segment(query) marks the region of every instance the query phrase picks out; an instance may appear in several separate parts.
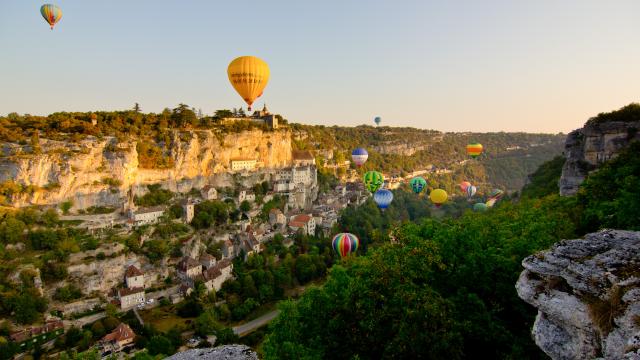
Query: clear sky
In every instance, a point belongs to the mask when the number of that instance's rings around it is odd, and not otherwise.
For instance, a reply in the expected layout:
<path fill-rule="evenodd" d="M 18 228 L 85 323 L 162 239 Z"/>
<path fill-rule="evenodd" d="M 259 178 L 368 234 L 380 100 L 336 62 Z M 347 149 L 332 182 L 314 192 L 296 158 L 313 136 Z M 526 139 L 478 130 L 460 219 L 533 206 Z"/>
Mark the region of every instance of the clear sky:
<path fill-rule="evenodd" d="M 244 104 L 227 81 L 226 68 L 230 60 L 241 55 L 255 55 L 269 62 L 272 76 L 263 96 L 270 109 L 295 122 L 331 125 L 372 124 L 373 116 L 382 116 L 384 125 L 417 127 L 449 131 L 494 131 L 567 132 L 582 125 L 591 116 L 640 100 L 640 0 L 502 0 L 433 0 L 245 0 L 241 1 L 177 0 L 55 0 L 65 13 L 53 32 L 39 15 L 40 0 L 0 0 L 0 115 L 11 112 L 39 114 L 61 111 L 123 110 L 138 102 L 144 111 L 158 112 L 182 102 L 211 114 L 216 109 L 239 107 Z"/>

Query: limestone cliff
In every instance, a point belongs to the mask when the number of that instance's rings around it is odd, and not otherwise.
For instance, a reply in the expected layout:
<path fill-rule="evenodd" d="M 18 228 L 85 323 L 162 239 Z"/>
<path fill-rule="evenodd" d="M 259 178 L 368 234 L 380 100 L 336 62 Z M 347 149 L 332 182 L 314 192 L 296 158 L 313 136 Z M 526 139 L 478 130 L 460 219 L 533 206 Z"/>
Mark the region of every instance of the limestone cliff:
<path fill-rule="evenodd" d="M 572 195 L 576 193 L 578 188 L 589 172 L 595 170 L 603 163 L 613 157 L 632 140 L 640 140 L 640 121 L 608 121 L 604 122 L 590 121 L 583 128 L 571 132 L 566 139 L 564 152 L 566 159 L 559 184 L 560 195 Z"/>
<path fill-rule="evenodd" d="M 146 184 L 159 183 L 173 191 L 187 192 L 193 187 L 199 188 L 209 183 L 218 186 L 230 185 L 231 177 L 229 171 L 231 158 L 253 158 L 267 170 L 291 165 L 291 133 L 286 130 L 267 132 L 255 130 L 223 135 L 206 130 L 202 131 L 174 132 L 172 138 L 171 157 L 175 165 L 172 169 L 144 169 L 139 166 L 135 140 L 120 142 L 116 139 L 107 137 L 100 139 L 91 136 L 77 144 L 41 139 L 42 154 L 34 155 L 18 144 L 2 144 L 3 155 L 0 159 L 0 183 L 9 179 L 37 190 L 14 195 L 11 201 L 13 206 L 56 204 L 72 198 L 77 209 L 97 205 L 119 206 L 129 187 L 142 191 Z"/>
<path fill-rule="evenodd" d="M 560 241 L 549 250 L 528 257 L 521 262 L 524 268 L 516 285 L 518 295 L 539 310 L 532 331 L 536 344 L 553 359 L 636 359 L 640 357 L 640 232 L 605 230 L 600 232 L 587 235 L 582 239 Z"/>

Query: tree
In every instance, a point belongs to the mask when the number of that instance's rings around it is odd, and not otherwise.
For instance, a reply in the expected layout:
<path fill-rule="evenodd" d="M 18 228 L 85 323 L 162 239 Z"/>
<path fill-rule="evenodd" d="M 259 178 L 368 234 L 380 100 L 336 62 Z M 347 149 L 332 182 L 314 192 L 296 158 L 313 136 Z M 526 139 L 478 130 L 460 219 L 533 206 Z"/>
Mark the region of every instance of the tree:
<path fill-rule="evenodd" d="M 22 221 L 18 220 L 11 216 L 7 216 L 5 220 L 0 224 L 0 242 L 6 244 L 13 244 L 18 242 L 23 239 L 26 226 Z"/>
<path fill-rule="evenodd" d="M 167 337 L 160 335 L 155 335 L 157 336 L 152 336 L 147 345 L 147 349 L 150 355 L 158 355 L 160 354 L 168 356 L 174 353 L 174 348 L 171 342 Z"/>
<path fill-rule="evenodd" d="M 240 204 L 240 210 L 244 212 L 247 212 L 251 210 L 251 205 L 249 201 L 245 200 Z"/>
<path fill-rule="evenodd" d="M 135 113 L 140 113 L 141 111 L 141 109 L 138 103 L 137 102 L 134 104 L 134 108 L 133 109 Z"/>
<path fill-rule="evenodd" d="M 37 130 L 33 132 L 31 139 L 31 145 L 33 153 L 34 154 L 38 155 L 42 152 L 40 144 L 39 135 L 38 131 Z"/>
<path fill-rule="evenodd" d="M 195 115 L 194 111 L 190 109 L 188 105 L 180 103 L 177 108 L 173 109 L 172 116 L 171 114 L 172 127 L 181 128 L 187 126 L 197 126 L 198 122 L 197 116 Z"/>

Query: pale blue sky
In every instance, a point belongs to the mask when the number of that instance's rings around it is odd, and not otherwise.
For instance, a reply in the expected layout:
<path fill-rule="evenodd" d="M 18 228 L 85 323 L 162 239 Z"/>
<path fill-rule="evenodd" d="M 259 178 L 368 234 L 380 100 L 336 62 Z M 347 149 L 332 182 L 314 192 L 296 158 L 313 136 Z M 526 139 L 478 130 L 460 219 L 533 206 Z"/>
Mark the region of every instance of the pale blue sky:
<path fill-rule="evenodd" d="M 243 103 L 226 80 L 227 62 L 240 55 L 256 55 L 270 63 L 271 79 L 263 97 L 271 109 L 296 122 L 332 125 L 372 124 L 373 117 L 380 114 L 385 125 L 421 127 L 448 131 L 491 131 L 566 132 L 581 126 L 587 118 L 600 112 L 612 110 L 640 99 L 640 1 L 636 0 L 437 1 L 417 0 L 251 0 L 237 1 L 57 0 L 65 15 L 52 32 L 39 14 L 40 0 L 0 0 L 0 115 L 12 112 L 42 114 L 63 110 L 76 111 L 126 109 L 138 101 L 144 110 L 157 112 L 182 102 L 211 113 L 216 109 L 242 107 Z"/>

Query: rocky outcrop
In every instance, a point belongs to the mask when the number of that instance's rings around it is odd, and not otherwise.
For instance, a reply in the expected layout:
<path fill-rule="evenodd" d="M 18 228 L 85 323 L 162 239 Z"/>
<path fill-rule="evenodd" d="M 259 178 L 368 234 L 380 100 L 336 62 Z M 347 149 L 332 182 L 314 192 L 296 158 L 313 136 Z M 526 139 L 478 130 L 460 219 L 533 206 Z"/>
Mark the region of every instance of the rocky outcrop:
<path fill-rule="evenodd" d="M 211 130 L 173 132 L 170 157 L 175 165 L 172 169 L 142 169 L 138 162 L 137 144 L 135 140 L 120 142 L 114 138 L 107 137 L 103 138 L 89 137 L 78 143 L 71 143 L 41 139 L 42 154 L 32 155 L 27 145 L 1 143 L 0 170 L 0 182 L 11 180 L 35 190 L 12 196 L 11 202 L 13 206 L 57 204 L 72 199 L 76 208 L 85 208 L 96 205 L 107 206 L 119 206 L 131 186 L 136 193 L 144 192 L 145 185 L 158 183 L 172 191 L 187 192 L 192 188 L 199 188 L 207 184 L 218 186 L 229 186 L 234 180 L 230 170 L 230 161 L 234 158 L 246 158 L 258 160 L 260 166 L 269 170 L 291 165 L 291 133 L 287 130 L 270 131 L 254 130 L 222 135 Z"/>
<path fill-rule="evenodd" d="M 575 194 L 588 173 L 598 168 L 601 164 L 614 157 L 633 140 L 640 140 L 640 121 L 634 121 L 626 122 L 618 121 L 602 122 L 590 121 L 581 129 L 575 130 L 568 135 L 565 144 L 565 152 L 566 161 L 563 167 L 561 178 L 559 182 L 560 194 L 565 196 Z"/>
<path fill-rule="evenodd" d="M 177 353 L 165 359 L 168 360 L 258 360 L 257 354 L 245 345 L 226 345 L 213 348 L 205 348 L 188 350 L 186 351 Z"/>
<path fill-rule="evenodd" d="M 640 232 L 605 230 L 600 232 L 587 235 L 582 239 L 560 241 L 550 249 L 528 257 L 521 262 L 524 268 L 516 285 L 518 296 L 539 310 L 532 331 L 536 344 L 553 359 L 640 359 Z"/>

